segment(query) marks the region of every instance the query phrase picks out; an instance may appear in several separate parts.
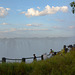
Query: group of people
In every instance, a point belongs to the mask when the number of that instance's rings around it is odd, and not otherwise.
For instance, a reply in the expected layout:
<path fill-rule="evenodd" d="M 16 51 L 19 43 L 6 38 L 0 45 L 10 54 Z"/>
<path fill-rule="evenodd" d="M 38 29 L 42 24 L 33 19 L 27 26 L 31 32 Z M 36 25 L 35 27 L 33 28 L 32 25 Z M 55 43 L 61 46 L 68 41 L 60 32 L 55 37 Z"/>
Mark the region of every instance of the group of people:
<path fill-rule="evenodd" d="M 72 47 L 72 45 L 66 46 L 65 44 L 63 48 L 61 51 L 62 53 L 66 53 L 71 51 L 71 49 L 72 51 L 74 47 L 75 49 L 75 43 Z"/>
<path fill-rule="evenodd" d="M 47 59 L 48 56 L 50 56 L 50 57 L 54 55 L 54 51 L 51 49 L 50 48 L 50 52 L 47 56 L 46 52 L 45 54 L 41 55 L 41 59 L 43 60 Z M 37 58 L 35 54 L 32 55 L 34 56 L 33 60 L 38 60 L 35 58 Z"/>
<path fill-rule="evenodd" d="M 69 52 L 74 49 L 72 48 L 75 48 L 75 43 L 73 46 L 71 45 L 68 46 L 64 45 L 62 50 L 58 52 L 54 52 L 54 50 L 50 49 L 50 51 L 48 55 L 46 53 L 42 55 L 41 54 L 41 59 L 44 60 L 48 58 L 48 56 L 51 57 L 57 54 L 60 54 L 63 55 L 61 54 Z M 33 54 L 34 58 L 34 60 L 38 60 L 35 58 L 37 58 L 35 54 Z"/>

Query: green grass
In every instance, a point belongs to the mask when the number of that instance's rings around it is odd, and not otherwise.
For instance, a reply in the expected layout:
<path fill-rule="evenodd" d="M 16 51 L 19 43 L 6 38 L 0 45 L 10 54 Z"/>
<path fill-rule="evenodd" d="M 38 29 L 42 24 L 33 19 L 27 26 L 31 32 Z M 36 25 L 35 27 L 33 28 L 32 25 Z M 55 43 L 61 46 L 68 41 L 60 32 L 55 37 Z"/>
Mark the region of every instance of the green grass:
<path fill-rule="evenodd" d="M 62 55 L 57 55 L 49 59 L 41 61 L 34 61 L 34 62 L 29 64 L 23 63 L 4 63 L 0 64 L 0 75 L 75 75 L 75 49 L 72 50 L 72 51 L 66 54 L 64 54 L 61 56 Z"/>

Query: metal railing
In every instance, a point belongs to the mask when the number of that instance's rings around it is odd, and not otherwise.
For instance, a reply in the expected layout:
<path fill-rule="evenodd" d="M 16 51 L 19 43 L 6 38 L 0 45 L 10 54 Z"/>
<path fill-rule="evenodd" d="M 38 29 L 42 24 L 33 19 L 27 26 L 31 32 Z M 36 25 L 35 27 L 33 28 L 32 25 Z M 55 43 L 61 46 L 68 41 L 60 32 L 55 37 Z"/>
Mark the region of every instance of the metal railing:
<path fill-rule="evenodd" d="M 31 57 L 19 59 L 14 59 L 3 57 L 1 61 L 0 59 L 0 62 L 5 63 L 8 61 L 17 61 L 26 62 L 27 59 L 33 59 L 34 62 L 35 58 L 36 57 Z M 43 58 L 44 55 L 40 55 L 42 56 L 37 56 L 36 59 L 39 58 L 41 58 L 41 60 L 44 60 L 44 56 Z M 54 53 L 53 56 L 57 54 L 59 52 L 61 51 L 59 51 L 57 52 L 52 52 Z M 46 55 L 49 56 L 51 54 Z"/>

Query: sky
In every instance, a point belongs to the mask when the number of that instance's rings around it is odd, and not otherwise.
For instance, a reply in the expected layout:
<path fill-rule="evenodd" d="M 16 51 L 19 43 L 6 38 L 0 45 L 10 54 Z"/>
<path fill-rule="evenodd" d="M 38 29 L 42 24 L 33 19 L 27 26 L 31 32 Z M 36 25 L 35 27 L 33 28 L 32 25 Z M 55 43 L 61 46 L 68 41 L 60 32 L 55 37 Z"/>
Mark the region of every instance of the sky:
<path fill-rule="evenodd" d="M 75 29 L 75 14 L 72 13 L 72 8 L 70 7 L 70 3 L 74 1 L 72 0 L 0 0 L 0 38 L 14 38 L 19 37 L 17 38 L 24 37 L 28 38 L 35 37 L 39 37 L 37 38 L 44 37 L 75 37 L 75 33 L 74 35 Z"/>

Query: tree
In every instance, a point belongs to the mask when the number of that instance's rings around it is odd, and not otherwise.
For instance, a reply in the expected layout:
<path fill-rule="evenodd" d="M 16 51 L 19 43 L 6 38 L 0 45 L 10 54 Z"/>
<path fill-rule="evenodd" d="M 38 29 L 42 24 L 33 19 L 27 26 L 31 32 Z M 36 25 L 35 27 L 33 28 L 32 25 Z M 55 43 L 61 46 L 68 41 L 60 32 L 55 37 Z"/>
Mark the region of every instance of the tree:
<path fill-rule="evenodd" d="M 72 12 L 74 15 L 75 11 L 75 2 L 74 1 L 70 3 L 70 5 L 72 8 Z"/>

